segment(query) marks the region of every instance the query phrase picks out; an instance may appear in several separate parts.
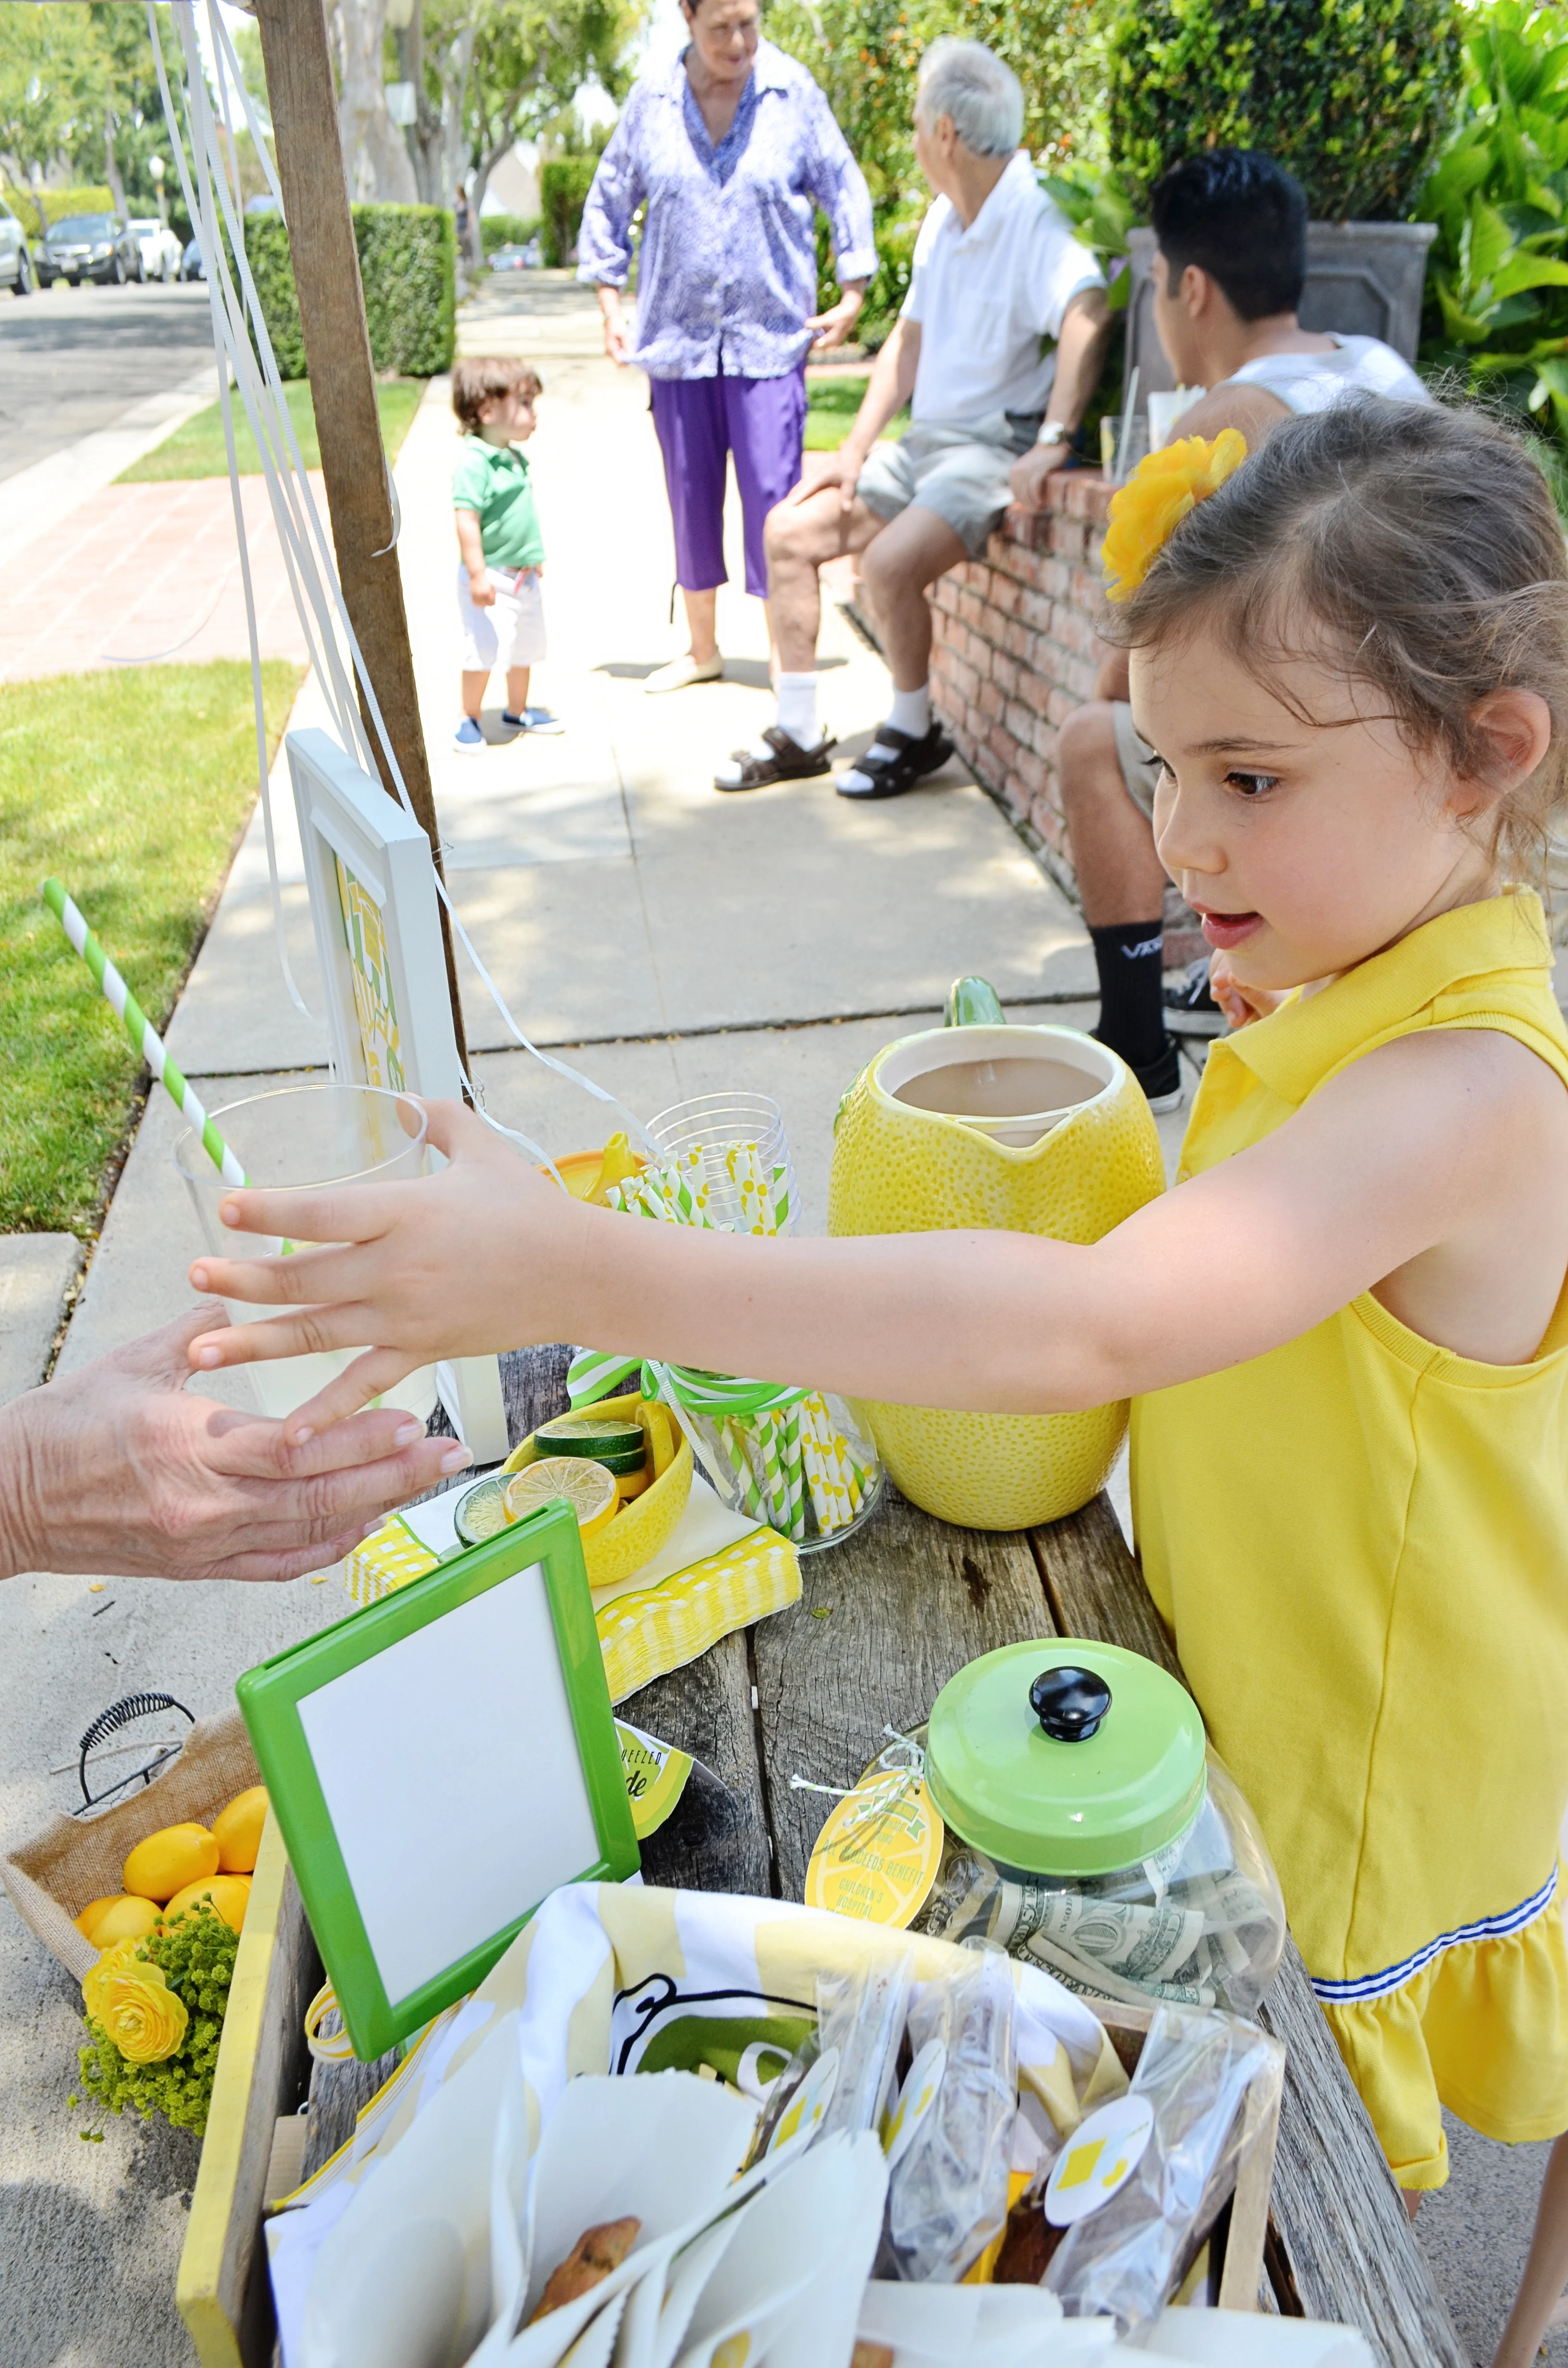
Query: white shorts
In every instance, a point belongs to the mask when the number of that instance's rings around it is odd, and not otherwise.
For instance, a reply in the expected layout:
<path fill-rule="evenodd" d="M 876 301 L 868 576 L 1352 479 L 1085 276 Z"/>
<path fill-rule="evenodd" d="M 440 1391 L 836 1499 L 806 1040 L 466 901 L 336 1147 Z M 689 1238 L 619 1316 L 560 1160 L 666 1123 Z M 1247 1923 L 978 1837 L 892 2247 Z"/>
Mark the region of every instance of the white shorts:
<path fill-rule="evenodd" d="M 521 572 L 493 568 L 488 571 L 497 594 L 493 607 L 477 608 L 472 598 L 467 568 L 460 564 L 458 575 L 459 609 L 463 639 L 462 668 L 465 672 L 531 667 L 545 659 L 547 649 L 540 575 L 535 570 Z"/>

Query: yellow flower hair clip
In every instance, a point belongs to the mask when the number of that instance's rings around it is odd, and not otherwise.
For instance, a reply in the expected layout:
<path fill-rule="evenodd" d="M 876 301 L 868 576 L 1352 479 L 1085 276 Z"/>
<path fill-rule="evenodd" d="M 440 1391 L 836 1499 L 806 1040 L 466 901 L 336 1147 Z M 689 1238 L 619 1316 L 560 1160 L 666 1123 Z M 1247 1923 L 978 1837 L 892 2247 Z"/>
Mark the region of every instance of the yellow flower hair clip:
<path fill-rule="evenodd" d="M 1182 439 L 1148 455 L 1112 499 L 1102 559 L 1108 601 L 1125 602 L 1143 581 L 1154 559 L 1182 518 L 1223 484 L 1247 454 L 1247 443 L 1239 431 L 1229 427 L 1210 442 L 1197 436 Z"/>

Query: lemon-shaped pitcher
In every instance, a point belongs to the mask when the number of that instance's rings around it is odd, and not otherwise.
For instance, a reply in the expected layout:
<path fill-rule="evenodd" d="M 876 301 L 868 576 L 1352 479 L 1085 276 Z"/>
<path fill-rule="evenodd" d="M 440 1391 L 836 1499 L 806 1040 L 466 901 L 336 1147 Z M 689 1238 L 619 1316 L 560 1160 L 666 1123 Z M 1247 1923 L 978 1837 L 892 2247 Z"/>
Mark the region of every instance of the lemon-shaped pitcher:
<path fill-rule="evenodd" d="M 845 1096 L 835 1124 L 827 1225 L 831 1235 L 864 1235 L 946 1229 L 1007 1229 L 1089 1245 L 1163 1191 L 1165 1175 L 1159 1137 L 1146 1100 L 1127 1065 L 1105 1046 L 1074 1029 L 1006 1025 L 994 996 L 979 981 L 955 986 L 949 1010 L 960 1021 L 989 1013 L 990 1024 L 954 1024 L 900 1039 L 876 1056 Z M 1123 1401 L 1083 1412 L 1042 1417 L 961 1413 L 869 1402 L 858 1409 L 896 1486 L 917 1507 L 951 1523 L 1006 1531 L 1059 1518 L 1082 1507 L 1104 1486 L 1125 1433 L 1129 1405 Z"/>

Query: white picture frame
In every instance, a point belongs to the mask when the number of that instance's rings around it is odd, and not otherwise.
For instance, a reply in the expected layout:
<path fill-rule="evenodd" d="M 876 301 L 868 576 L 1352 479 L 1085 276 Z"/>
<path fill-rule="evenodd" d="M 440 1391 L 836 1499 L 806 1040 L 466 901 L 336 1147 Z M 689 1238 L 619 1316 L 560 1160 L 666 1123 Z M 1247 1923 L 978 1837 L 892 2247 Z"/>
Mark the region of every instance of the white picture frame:
<path fill-rule="evenodd" d="M 462 1083 L 452 1021 L 432 853 L 420 825 L 325 733 L 312 728 L 287 734 L 286 746 L 327 1018 L 330 1062 L 336 1079 L 437 1099 L 461 1099 Z M 494 1356 L 438 1364 L 437 1387 L 444 1406 L 478 1465 L 504 1460 L 509 1444 L 498 1361 Z"/>

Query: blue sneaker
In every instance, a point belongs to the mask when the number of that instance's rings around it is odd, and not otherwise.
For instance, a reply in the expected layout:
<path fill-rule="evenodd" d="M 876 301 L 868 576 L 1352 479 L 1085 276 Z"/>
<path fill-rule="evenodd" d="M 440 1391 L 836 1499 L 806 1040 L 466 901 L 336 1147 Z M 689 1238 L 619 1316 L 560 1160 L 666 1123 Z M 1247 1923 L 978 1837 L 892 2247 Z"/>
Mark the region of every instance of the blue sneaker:
<path fill-rule="evenodd" d="M 463 753 L 474 753 L 483 749 L 486 744 L 480 725 L 472 719 L 465 716 L 454 734 L 453 746 Z"/>
<path fill-rule="evenodd" d="M 503 711 L 502 722 L 508 728 L 548 735 L 557 735 L 563 733 L 564 726 L 551 712 L 540 706 L 530 705 L 519 714 L 510 711 Z"/>

